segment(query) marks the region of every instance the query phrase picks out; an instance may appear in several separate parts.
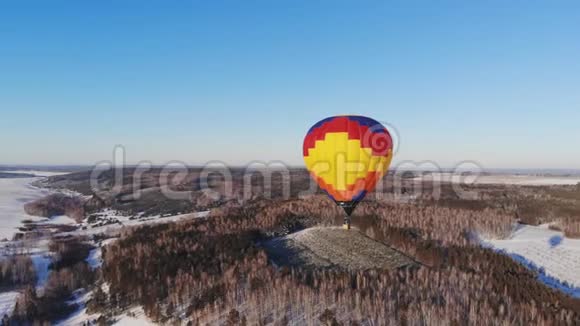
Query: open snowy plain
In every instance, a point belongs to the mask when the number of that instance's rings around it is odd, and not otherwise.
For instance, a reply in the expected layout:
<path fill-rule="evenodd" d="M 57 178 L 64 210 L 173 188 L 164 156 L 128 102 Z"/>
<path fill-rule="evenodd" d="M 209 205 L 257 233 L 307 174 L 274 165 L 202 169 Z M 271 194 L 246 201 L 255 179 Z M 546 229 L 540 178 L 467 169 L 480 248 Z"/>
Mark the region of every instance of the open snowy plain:
<path fill-rule="evenodd" d="M 551 286 L 559 289 L 575 297 L 580 297 L 580 239 L 570 239 L 565 237 L 561 232 L 549 229 L 549 224 L 539 226 L 519 225 L 508 239 L 482 239 L 483 245 L 502 251 L 517 261 L 537 272 L 541 281 Z"/>
<path fill-rule="evenodd" d="M 14 234 L 18 232 L 18 227 L 22 226 L 21 222 L 26 219 L 38 221 L 43 219 L 42 218 L 31 216 L 25 213 L 23 206 L 26 203 L 43 197 L 49 194 L 49 190 L 31 186 L 32 183 L 45 177 L 62 174 L 65 174 L 61 172 L 25 171 L 7 171 L 11 173 L 24 173 L 33 174 L 37 176 L 32 178 L 0 178 L 0 240 L 4 239 L 11 240 Z"/>
<path fill-rule="evenodd" d="M 520 174 L 492 174 L 472 175 L 456 173 L 427 173 L 413 178 L 417 181 L 424 181 L 422 180 L 437 182 L 461 183 L 468 184 L 493 184 L 510 185 L 533 186 L 562 185 L 575 185 L 580 183 L 580 175 L 542 175 Z"/>

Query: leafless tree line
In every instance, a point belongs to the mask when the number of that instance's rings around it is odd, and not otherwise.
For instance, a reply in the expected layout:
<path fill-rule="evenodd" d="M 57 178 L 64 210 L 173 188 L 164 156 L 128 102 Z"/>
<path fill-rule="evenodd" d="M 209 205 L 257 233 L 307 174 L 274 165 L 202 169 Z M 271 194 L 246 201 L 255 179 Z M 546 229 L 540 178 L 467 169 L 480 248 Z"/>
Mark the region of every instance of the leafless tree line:
<path fill-rule="evenodd" d="M 342 217 L 342 212 L 322 197 L 316 196 L 302 200 L 274 201 L 261 200 L 242 206 L 229 206 L 214 211 L 209 219 L 154 226 L 145 226 L 127 231 L 104 252 L 103 278 L 110 284 L 110 294 L 101 303 L 103 309 L 121 309 L 136 304 L 143 305 L 146 313 L 155 320 L 165 323 L 184 315 L 193 324 L 245 322 L 249 325 L 299 323 L 316 325 L 323 321 L 331 324 L 368 323 L 377 325 L 390 324 L 469 324 L 490 325 L 513 324 L 572 324 L 580 319 L 580 302 L 539 283 L 535 274 L 505 256 L 480 247 L 473 242 L 472 232 L 501 236 L 510 230 L 513 217 L 491 209 L 476 211 L 443 207 L 371 202 L 360 204 L 355 217 L 355 225 L 372 237 L 407 253 L 423 263 L 421 267 L 396 270 L 359 271 L 354 273 L 273 266 L 259 244 L 262 239 L 277 233 L 281 226 L 293 223 L 333 224 Z"/>

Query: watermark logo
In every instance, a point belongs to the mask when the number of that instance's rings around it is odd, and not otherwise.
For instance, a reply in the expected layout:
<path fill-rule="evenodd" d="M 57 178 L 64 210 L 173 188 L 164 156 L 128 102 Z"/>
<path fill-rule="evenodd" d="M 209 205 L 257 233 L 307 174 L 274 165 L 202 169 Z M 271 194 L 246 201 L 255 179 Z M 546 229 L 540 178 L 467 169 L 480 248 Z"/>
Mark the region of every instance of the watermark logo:
<path fill-rule="evenodd" d="M 257 198 L 273 199 L 277 198 L 288 199 L 294 194 L 298 197 L 305 197 L 319 193 L 319 187 L 314 179 L 308 177 L 308 172 L 303 168 L 296 168 L 282 161 L 252 161 L 243 166 L 232 167 L 221 161 L 213 160 L 199 166 L 192 167 L 180 161 L 170 161 L 165 164 L 156 166 L 150 161 L 141 161 L 134 165 L 126 165 L 127 153 L 123 145 L 116 145 L 112 152 L 112 159 L 96 163 L 90 175 L 90 185 L 95 195 L 104 198 L 139 199 L 146 189 L 157 188 L 165 198 L 173 200 L 193 200 L 193 193 L 199 192 L 211 200 L 235 200 L 243 202 Z M 475 161 L 464 161 L 449 169 L 443 169 L 435 161 L 401 161 L 396 164 L 392 164 L 387 175 L 378 180 L 375 191 L 366 197 L 374 196 L 375 200 L 390 200 L 407 202 L 422 198 L 438 200 L 442 197 L 442 184 L 450 184 L 456 198 L 463 199 L 476 199 L 478 194 L 470 186 L 476 184 L 483 171 L 482 166 Z M 337 184 L 343 187 L 347 184 L 348 174 L 358 174 L 372 168 L 359 161 L 348 161 L 345 153 L 337 152 L 331 157 L 326 157 L 313 165 L 318 173 L 336 173 Z M 380 122 L 388 128 L 391 137 L 379 137 L 381 133 L 373 133 L 372 127 L 362 138 L 362 142 L 369 145 L 377 152 L 382 148 L 392 148 L 392 155 L 396 157 L 401 144 L 401 138 L 397 128 L 388 123 Z"/>

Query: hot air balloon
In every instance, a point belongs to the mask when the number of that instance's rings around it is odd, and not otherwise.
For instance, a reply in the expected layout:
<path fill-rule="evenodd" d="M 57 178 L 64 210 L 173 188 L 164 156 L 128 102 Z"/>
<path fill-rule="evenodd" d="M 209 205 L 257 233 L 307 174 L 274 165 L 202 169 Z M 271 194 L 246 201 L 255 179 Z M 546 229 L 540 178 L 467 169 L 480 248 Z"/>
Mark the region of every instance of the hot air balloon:
<path fill-rule="evenodd" d="M 350 216 L 357 205 L 366 195 L 374 189 L 377 183 L 385 174 L 390 164 L 393 153 L 393 142 L 391 136 L 385 127 L 378 122 L 368 117 L 348 115 L 330 117 L 322 120 L 312 126 L 305 137 L 303 145 L 303 154 L 306 166 L 312 177 L 318 184 L 321 189 L 345 211 L 346 215 L 344 225 L 345 229 L 350 229 Z"/>

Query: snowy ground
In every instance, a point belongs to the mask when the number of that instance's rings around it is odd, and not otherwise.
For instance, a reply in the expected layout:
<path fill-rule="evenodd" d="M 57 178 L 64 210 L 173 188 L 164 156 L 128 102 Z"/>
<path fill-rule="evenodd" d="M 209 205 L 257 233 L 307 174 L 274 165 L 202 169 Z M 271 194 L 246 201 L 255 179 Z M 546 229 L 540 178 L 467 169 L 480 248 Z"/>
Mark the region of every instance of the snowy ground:
<path fill-rule="evenodd" d="M 91 297 L 92 293 L 90 292 L 85 292 L 84 290 L 80 290 L 75 293 L 75 298 L 67 302 L 70 304 L 76 304 L 79 308 L 69 316 L 62 320 L 54 324 L 58 326 L 73 325 L 77 325 L 79 326 L 91 321 L 94 321 L 100 317 L 100 314 L 95 314 L 91 315 L 87 313 L 86 304 Z"/>
<path fill-rule="evenodd" d="M 68 225 L 73 225 L 78 223 L 73 219 L 65 215 L 60 215 L 62 216 L 56 216 L 49 219 L 43 219 L 42 222 L 48 224 Z"/>
<path fill-rule="evenodd" d="M 560 232 L 548 229 L 548 225 L 535 226 L 519 225 L 509 239 L 500 240 L 496 239 L 482 239 L 483 245 L 491 247 L 504 252 L 509 255 L 515 260 L 538 272 L 541 281 L 553 287 L 558 288 L 571 295 L 580 298 L 580 239 L 571 239 L 567 238 Z"/>
<path fill-rule="evenodd" d="M 0 318 L 1 318 L 5 315 L 9 315 L 13 312 L 19 292 L 15 291 L 8 291 L 10 292 L 6 292 L 0 293 Z"/>
<path fill-rule="evenodd" d="M 42 254 L 48 251 L 49 239 L 44 239 L 40 240 L 16 241 L 10 241 L 0 242 L 0 260 L 13 255 L 27 255 Z"/>
<path fill-rule="evenodd" d="M 93 269 L 95 269 L 100 268 L 100 267 L 102 263 L 102 251 L 100 247 L 93 249 L 89 252 L 88 256 L 85 260 L 89 266 Z"/>
<path fill-rule="evenodd" d="M 38 177 L 47 177 L 66 174 L 70 173 L 68 172 L 60 172 L 50 171 L 30 170 L 10 170 L 6 171 L 2 171 L 2 172 L 11 173 L 13 173 L 32 174 Z"/>
<path fill-rule="evenodd" d="M 11 240 L 14 234 L 18 232 L 18 227 L 22 226 L 21 222 L 27 219 L 36 221 L 47 220 L 42 218 L 37 217 L 26 214 L 23 208 L 24 204 L 41 198 L 51 193 L 51 190 L 35 187 L 30 184 L 36 181 L 41 180 L 45 177 L 49 176 L 67 174 L 62 172 L 25 171 L 5 171 L 16 173 L 28 173 L 37 175 L 39 177 L 29 178 L 6 178 L 0 179 L 0 240 L 5 239 Z"/>
<path fill-rule="evenodd" d="M 112 325 L 121 326 L 139 326 L 144 325 L 142 326 L 157 325 L 151 321 L 146 317 L 144 312 L 141 307 L 137 307 L 132 309 L 128 312 L 117 317 L 116 318 L 116 322 Z"/>
<path fill-rule="evenodd" d="M 42 291 L 48 279 L 49 273 L 49 266 L 52 261 L 51 255 L 48 252 L 44 253 L 40 253 L 34 254 L 30 256 L 34 265 L 36 272 L 37 280 L 36 289 Z"/>
<path fill-rule="evenodd" d="M 91 297 L 92 293 L 79 290 L 76 294 L 74 299 L 68 303 L 73 303 L 78 305 L 78 310 L 76 311 L 67 318 L 56 323 L 57 326 L 80 326 L 89 323 L 93 323 L 101 316 L 99 313 L 95 314 L 90 314 L 87 312 L 86 303 Z M 142 307 L 135 307 L 122 314 L 113 318 L 113 325 L 122 326 L 142 325 L 144 326 L 155 325 L 145 314 Z"/>
<path fill-rule="evenodd" d="M 106 217 L 103 219 L 115 221 L 115 223 L 111 224 L 92 226 L 84 225 L 84 228 L 74 231 L 59 233 L 62 235 L 93 235 L 102 233 L 111 236 L 116 236 L 125 227 L 141 225 L 176 222 L 183 220 L 199 218 L 204 218 L 208 216 L 210 211 L 205 211 L 169 216 L 166 217 L 156 216 L 141 218 L 131 219 L 127 216 L 121 215 L 114 211 L 107 210 Z"/>
<path fill-rule="evenodd" d="M 28 219 L 38 221 L 42 219 L 40 218 L 31 216 L 25 213 L 23 206 L 25 203 L 39 199 L 49 194 L 48 190 L 41 189 L 31 186 L 30 183 L 41 179 L 39 178 L 8 178 L 4 179 L 0 179 L 0 239 L 6 239 L 11 240 L 14 234 L 18 232 L 18 227 L 22 226 L 22 221 Z"/>
<path fill-rule="evenodd" d="M 580 183 L 580 176 L 530 175 L 506 174 L 480 175 L 481 176 L 470 175 L 472 176 L 450 173 L 431 173 L 415 177 L 413 180 L 420 181 L 433 181 L 457 183 L 470 184 L 495 184 L 516 185 L 533 186 L 556 185 L 575 185 Z"/>

